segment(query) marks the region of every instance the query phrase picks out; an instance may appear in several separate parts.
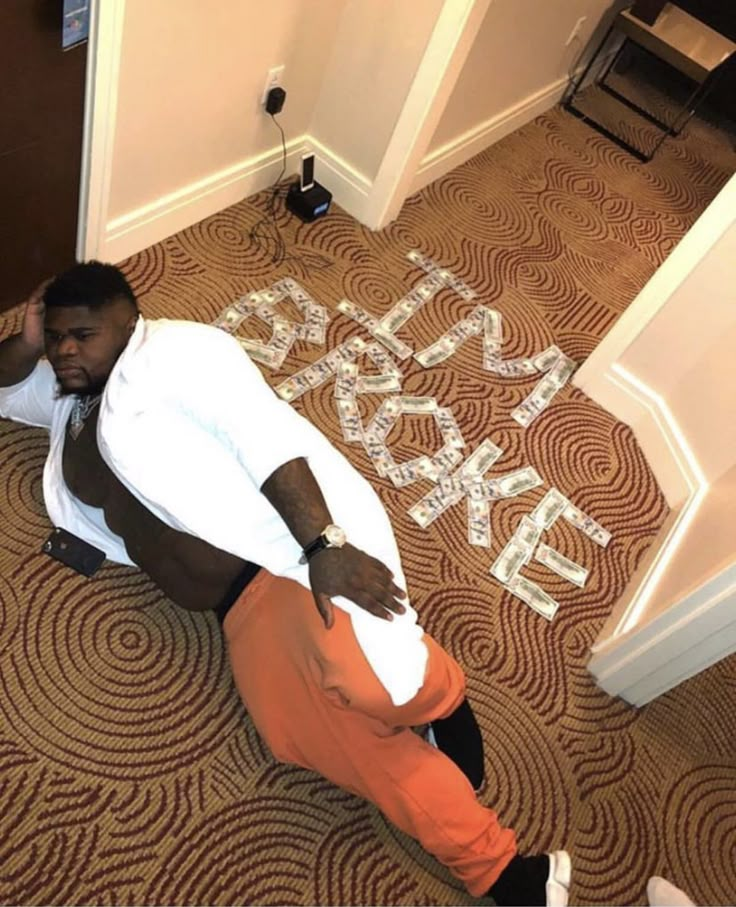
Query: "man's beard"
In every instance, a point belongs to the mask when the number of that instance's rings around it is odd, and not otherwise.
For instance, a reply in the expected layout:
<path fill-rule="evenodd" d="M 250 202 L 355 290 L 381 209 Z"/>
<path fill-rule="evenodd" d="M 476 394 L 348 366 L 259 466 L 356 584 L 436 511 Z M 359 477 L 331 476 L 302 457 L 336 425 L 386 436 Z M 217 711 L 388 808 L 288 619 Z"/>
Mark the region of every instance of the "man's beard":
<path fill-rule="evenodd" d="M 56 393 L 57 399 L 72 396 L 77 396 L 81 397 L 88 396 L 96 396 L 103 392 L 106 385 L 107 379 L 99 380 L 90 380 L 84 385 L 72 388 L 65 388 L 57 378 Z"/>

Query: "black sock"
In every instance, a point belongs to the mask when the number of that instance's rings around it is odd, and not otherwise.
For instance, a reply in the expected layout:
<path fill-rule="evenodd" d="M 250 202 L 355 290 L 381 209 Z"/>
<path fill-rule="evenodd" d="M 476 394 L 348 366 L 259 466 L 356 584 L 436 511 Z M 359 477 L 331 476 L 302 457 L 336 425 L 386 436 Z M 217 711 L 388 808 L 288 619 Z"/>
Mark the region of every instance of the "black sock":
<path fill-rule="evenodd" d="M 468 701 L 465 698 L 455 711 L 445 718 L 433 721 L 431 725 L 437 744 L 438 749 L 446 755 L 462 770 L 476 791 L 482 785 L 484 778 L 484 760 L 482 736 L 476 720 Z"/>
<path fill-rule="evenodd" d="M 528 856 L 521 857 L 517 853 L 487 893 L 499 907 L 514 907 L 514 905 L 525 905 L 525 907 L 543 907 L 546 903 L 546 883 L 549 875 L 550 863 L 548 855 Z"/>

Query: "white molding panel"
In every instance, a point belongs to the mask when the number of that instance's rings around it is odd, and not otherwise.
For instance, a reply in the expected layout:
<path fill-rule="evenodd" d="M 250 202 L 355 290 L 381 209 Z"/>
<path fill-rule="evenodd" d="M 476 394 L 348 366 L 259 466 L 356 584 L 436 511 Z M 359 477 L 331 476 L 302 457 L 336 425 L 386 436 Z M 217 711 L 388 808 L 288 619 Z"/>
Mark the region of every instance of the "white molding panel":
<path fill-rule="evenodd" d="M 283 152 L 280 144 L 266 152 L 244 160 L 163 196 L 146 205 L 131 211 L 108 222 L 97 255 L 108 262 L 118 262 L 211 215 L 271 185 L 277 179 L 282 167 Z M 305 145 L 305 136 L 300 136 L 287 144 L 286 174 L 296 173 Z"/>
<path fill-rule="evenodd" d="M 565 77 L 554 82 L 453 139 L 426 155 L 417 171 L 411 186 L 410 195 L 415 193 L 513 132 L 522 127 L 558 103 L 566 90 L 569 80 Z"/>

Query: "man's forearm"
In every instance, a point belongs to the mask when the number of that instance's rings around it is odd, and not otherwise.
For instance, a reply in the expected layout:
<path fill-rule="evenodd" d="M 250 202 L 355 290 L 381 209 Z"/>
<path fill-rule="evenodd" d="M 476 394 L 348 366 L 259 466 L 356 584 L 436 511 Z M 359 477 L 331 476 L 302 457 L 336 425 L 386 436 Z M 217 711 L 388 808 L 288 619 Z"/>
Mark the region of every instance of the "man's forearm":
<path fill-rule="evenodd" d="M 33 372 L 40 358 L 40 353 L 27 345 L 21 334 L 15 334 L 0 343 L 0 387 L 9 387 L 21 382 Z"/>
<path fill-rule="evenodd" d="M 264 483 L 261 490 L 270 502 L 279 513 L 302 548 L 313 542 L 332 520 L 320 488 L 305 459 L 299 458 L 288 462 L 279 467 Z"/>

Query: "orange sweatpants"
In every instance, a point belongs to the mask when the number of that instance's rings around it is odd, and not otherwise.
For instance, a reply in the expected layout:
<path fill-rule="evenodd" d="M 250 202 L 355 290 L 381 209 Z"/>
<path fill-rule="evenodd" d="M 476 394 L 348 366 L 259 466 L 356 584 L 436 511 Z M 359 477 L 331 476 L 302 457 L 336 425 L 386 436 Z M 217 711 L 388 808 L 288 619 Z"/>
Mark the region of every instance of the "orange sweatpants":
<path fill-rule="evenodd" d="M 461 881 L 473 896 L 484 894 L 517 851 L 513 830 L 501 828 L 495 813 L 479 803 L 470 784 L 454 763 L 409 728 L 449 715 L 463 699 L 465 686 L 462 668 L 428 635 L 423 636 L 430 654 L 424 685 L 412 700 L 397 708 L 373 673 L 355 639 L 349 615 L 335 607 L 335 624 L 329 631 L 325 629 L 310 592 L 295 582 L 260 571 L 225 617 L 224 630 L 236 685 L 254 724 L 277 760 L 308 768 L 376 805 L 393 824 L 414 837 Z"/>

